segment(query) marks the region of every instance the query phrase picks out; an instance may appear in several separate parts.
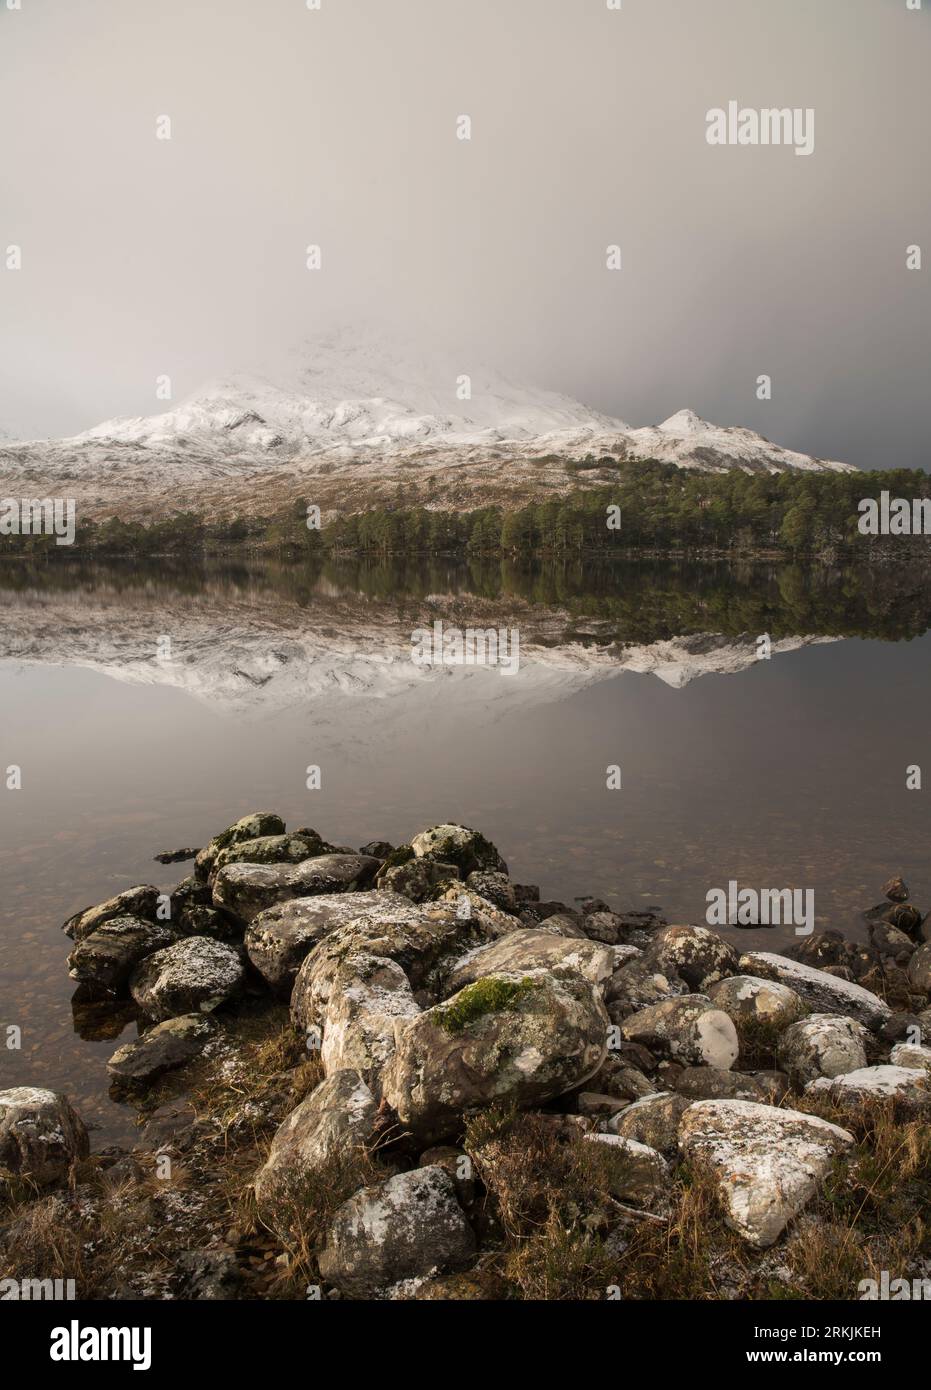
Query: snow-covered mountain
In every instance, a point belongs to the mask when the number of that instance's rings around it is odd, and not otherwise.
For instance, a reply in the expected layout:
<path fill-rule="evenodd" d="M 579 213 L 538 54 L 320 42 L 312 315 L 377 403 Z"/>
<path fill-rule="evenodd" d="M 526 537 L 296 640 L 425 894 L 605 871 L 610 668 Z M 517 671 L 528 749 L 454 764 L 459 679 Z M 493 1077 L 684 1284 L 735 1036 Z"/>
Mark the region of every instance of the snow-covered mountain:
<path fill-rule="evenodd" d="M 140 508 L 221 505 L 234 509 L 259 492 L 274 505 L 299 491 L 352 511 L 375 503 L 401 488 L 421 505 L 455 507 L 522 501 L 534 496 L 568 491 L 576 483 L 565 464 L 589 456 L 631 460 L 653 458 L 682 468 L 715 471 L 853 470 L 847 465 L 785 450 L 744 427 L 718 427 L 683 409 L 655 427 L 636 428 L 557 393 L 519 385 L 461 355 L 420 351 L 377 336 L 343 331 L 313 340 L 265 374 L 247 373 L 211 383 L 162 414 L 108 420 L 72 438 L 0 445 L 0 472 L 5 484 L 58 489 L 64 481 L 85 506 L 121 506 L 124 515 Z M 591 484 L 602 480 L 596 470 L 585 475 Z"/>

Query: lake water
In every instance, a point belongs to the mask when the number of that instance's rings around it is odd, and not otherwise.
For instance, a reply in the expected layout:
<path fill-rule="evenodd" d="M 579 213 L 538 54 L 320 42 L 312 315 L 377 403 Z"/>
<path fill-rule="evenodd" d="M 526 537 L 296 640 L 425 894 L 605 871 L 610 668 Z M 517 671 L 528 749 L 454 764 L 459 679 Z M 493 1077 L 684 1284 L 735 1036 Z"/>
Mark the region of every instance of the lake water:
<path fill-rule="evenodd" d="M 247 810 L 277 810 L 291 826 L 312 825 L 333 843 L 402 842 L 430 823 L 451 819 L 478 827 L 499 846 L 516 881 L 537 883 L 548 899 L 596 894 L 622 910 L 659 904 L 670 921 L 704 921 L 706 892 L 735 878 L 744 886 L 812 888 L 818 925 L 856 934 L 885 877 L 902 871 L 919 906 L 931 905 L 928 791 L 906 789 L 906 767 L 927 760 L 931 592 L 905 574 L 616 562 L 612 567 L 522 570 L 508 565 L 311 568 L 279 564 L 130 567 L 59 561 L 37 567 L 8 563 L 0 572 L 0 767 L 21 766 L 22 790 L 0 790 L 2 903 L 0 936 L 0 1029 L 22 1027 L 22 1050 L 0 1049 L 0 1086 L 39 1084 L 65 1090 L 96 1129 L 96 1144 L 129 1137 L 133 1112 L 109 1100 L 105 1064 L 118 1042 L 136 1033 L 130 1017 L 96 1040 L 79 1036 L 60 923 L 74 912 L 138 882 L 171 887 L 190 866 L 154 864 L 155 852 L 203 842 Z M 435 621 L 519 630 L 520 669 L 416 667 L 411 660 L 411 632 Z M 792 935 L 778 929 L 734 932 L 742 946 L 773 949 Z M 605 786 L 610 764 L 621 767 L 621 790 Z M 321 788 L 305 786 L 311 765 L 321 768 Z M 758 659 L 763 633 L 773 642 L 771 659 Z"/>

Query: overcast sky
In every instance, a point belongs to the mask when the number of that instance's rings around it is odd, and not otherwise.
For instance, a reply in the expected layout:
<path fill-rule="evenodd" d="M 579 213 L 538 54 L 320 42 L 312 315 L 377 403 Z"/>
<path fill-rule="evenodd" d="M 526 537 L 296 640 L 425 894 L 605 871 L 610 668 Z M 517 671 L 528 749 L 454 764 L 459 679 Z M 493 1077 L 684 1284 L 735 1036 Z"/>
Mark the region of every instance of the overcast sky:
<path fill-rule="evenodd" d="M 636 425 L 656 422 L 684 405 L 719 423 L 744 423 L 785 445 L 862 465 L 926 465 L 931 323 L 931 0 L 915 13 L 901 0 L 624 0 L 619 12 L 602 0 L 322 0 L 319 12 L 298 0 L 27 0 L 17 12 L 0 0 L 0 427 L 22 435 L 72 433 L 111 415 L 155 412 L 155 377 L 170 374 L 176 399 L 227 369 L 272 359 L 303 334 L 345 323 L 377 323 L 450 345 L 530 382 L 564 391 Z M 814 108 L 815 152 L 807 158 L 786 147 L 712 147 L 705 142 L 707 109 L 740 105 Z M 906 247 L 921 244 L 925 269 L 906 270 Z M 7 246 L 22 246 L 22 270 L 3 269 Z M 322 246 L 322 270 L 305 269 L 307 244 Z M 756 400 L 756 378 L 772 375 L 773 400 Z M 606 270 L 605 248 L 620 244 L 623 269 Z M 456 139 L 456 119 L 471 116 L 472 140 Z M 156 119 L 170 116 L 172 140 L 156 140 Z"/>

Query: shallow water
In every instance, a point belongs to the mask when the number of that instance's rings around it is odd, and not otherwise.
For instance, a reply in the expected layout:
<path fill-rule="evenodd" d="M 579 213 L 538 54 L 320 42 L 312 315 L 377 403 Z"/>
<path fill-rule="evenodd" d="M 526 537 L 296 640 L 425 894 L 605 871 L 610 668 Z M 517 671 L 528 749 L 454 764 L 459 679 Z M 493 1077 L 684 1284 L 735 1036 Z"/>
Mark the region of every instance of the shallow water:
<path fill-rule="evenodd" d="M 920 907 L 931 905 L 928 794 L 906 789 L 906 767 L 926 759 L 931 598 L 896 577 L 621 564 L 610 570 L 523 573 L 497 567 L 312 571 L 278 566 L 135 569 L 79 565 L 1 571 L 0 764 L 22 766 L 23 790 L 0 792 L 2 901 L 0 932 L 0 1028 L 22 1027 L 22 1050 L 0 1049 L 0 1085 L 39 1084 L 64 1089 L 96 1128 L 96 1144 L 129 1136 L 133 1112 L 108 1099 L 105 1065 L 119 1036 L 136 1032 L 131 1018 L 104 1040 L 82 1040 L 75 1031 L 61 922 L 78 909 L 140 881 L 171 887 L 189 866 L 153 863 L 156 851 L 198 844 L 249 809 L 277 809 L 291 826 L 312 825 L 333 843 L 400 842 L 429 823 L 451 819 L 478 826 L 501 848 L 516 881 L 538 883 L 545 897 L 602 896 L 620 909 L 659 904 L 670 921 L 704 921 L 706 892 L 736 878 L 742 886 L 812 888 L 818 927 L 861 933 L 860 917 L 889 873 L 903 872 Z M 414 669 L 409 634 L 426 616 L 520 627 L 521 663 L 516 677 L 485 669 Z M 791 928 L 734 932 L 743 946 L 770 949 L 793 938 Z M 766 631 L 784 644 L 769 660 L 756 660 L 756 637 Z M 606 790 L 609 764 L 622 768 L 622 790 Z M 304 786 L 309 765 L 321 767 L 321 789 Z M 157 642 L 171 637 L 171 659 L 157 660 Z"/>

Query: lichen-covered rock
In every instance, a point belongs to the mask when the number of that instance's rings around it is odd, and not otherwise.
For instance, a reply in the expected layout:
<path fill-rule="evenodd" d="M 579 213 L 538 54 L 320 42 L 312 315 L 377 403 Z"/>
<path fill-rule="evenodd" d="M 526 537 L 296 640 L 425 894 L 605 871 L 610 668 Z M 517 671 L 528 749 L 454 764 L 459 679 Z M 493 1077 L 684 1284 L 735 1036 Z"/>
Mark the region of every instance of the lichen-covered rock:
<path fill-rule="evenodd" d="M 807 1007 L 795 990 L 777 982 L 746 975 L 734 975 L 713 985 L 708 992 L 712 1004 L 725 1012 L 739 1025 L 745 1022 L 765 1024 L 777 1029 L 789 1026 L 807 1012 Z"/>
<path fill-rule="evenodd" d="M 397 920 L 399 914 L 413 920 L 417 911 L 406 898 L 389 891 L 373 890 L 349 894 L 331 894 L 292 899 L 275 905 L 258 914 L 245 931 L 245 947 L 251 962 L 279 997 L 290 998 L 296 974 L 303 961 L 320 942 L 338 928 L 361 916 Z"/>
<path fill-rule="evenodd" d="M 115 1081 L 128 1085 L 147 1083 L 163 1073 L 180 1067 L 201 1053 L 206 1043 L 216 1030 L 216 1024 L 210 1017 L 203 1014 L 186 1014 L 166 1019 L 134 1040 L 118 1048 L 108 1061 L 108 1071 Z"/>
<path fill-rule="evenodd" d="M 515 914 L 519 911 L 517 896 L 514 887 L 505 873 L 490 871 L 475 871 L 468 876 L 467 887 L 478 893 L 482 897 L 504 912 Z"/>
<path fill-rule="evenodd" d="M 245 973 L 238 954 L 229 947 L 206 938 L 192 937 L 183 939 L 148 957 L 135 968 L 130 978 L 130 989 L 134 999 L 148 1016 L 158 1020 L 195 1012 L 208 1013 L 238 996 L 244 987 Z"/>
<path fill-rule="evenodd" d="M 458 824 L 447 823 L 431 827 L 415 835 L 410 842 L 414 854 L 419 857 L 427 856 L 431 858 L 456 864 L 464 878 L 476 871 L 488 871 L 507 874 L 507 866 L 494 845 L 479 832 Z"/>
<path fill-rule="evenodd" d="M 426 1141 L 447 1137 L 459 1128 L 464 1114 L 496 1102 L 524 1107 L 546 1101 L 578 1085 L 599 1069 L 605 1057 L 608 1019 L 596 989 L 577 972 L 536 972 L 523 975 L 486 976 L 409 1022 L 398 1031 L 395 1054 L 383 1075 L 384 1095 L 404 1126 Z"/>
<path fill-rule="evenodd" d="M 490 935 L 499 936 L 512 932 L 524 925 L 519 918 L 496 907 L 494 903 L 484 898 L 473 889 L 463 885 L 452 884 L 444 891 L 440 891 L 436 900 L 437 906 L 447 909 L 453 909 L 460 920 L 466 921 L 472 918 L 478 918 L 486 928 L 491 928 Z"/>
<path fill-rule="evenodd" d="M 259 1209 L 270 1213 L 281 1198 L 299 1198 L 301 1184 L 309 1173 L 324 1166 L 332 1159 L 348 1157 L 356 1150 L 364 1150 L 372 1140 L 377 1112 L 375 1099 L 360 1073 L 353 1069 L 344 1069 L 329 1076 L 287 1116 L 276 1132 L 266 1161 L 254 1178 L 254 1190 Z"/>
<path fill-rule="evenodd" d="M 173 942 L 176 936 L 167 924 L 148 921 L 138 917 L 125 915 L 108 918 L 80 939 L 68 958 L 68 967 L 71 978 L 96 990 L 114 993 L 122 992 L 134 967 L 143 959 Z"/>
<path fill-rule="evenodd" d="M 308 955 L 296 976 L 291 999 L 291 1014 L 294 1025 L 303 1031 L 323 1023 L 336 974 L 344 979 L 343 961 L 356 951 L 393 961 L 406 973 L 414 990 L 424 989 L 438 983 L 448 961 L 460 958 L 467 950 L 490 941 L 501 932 L 495 917 L 503 917 L 512 931 L 517 921 L 490 908 L 487 913 L 471 911 L 468 916 L 461 916 L 450 902 L 418 906 L 401 897 L 402 905 L 361 914 L 332 932 Z"/>
<path fill-rule="evenodd" d="M 897 903 L 906 902 L 909 896 L 909 891 L 901 876 L 894 876 L 888 880 L 883 885 L 881 891 L 888 900 Z"/>
<path fill-rule="evenodd" d="M 925 1111 L 931 1104 L 931 1074 L 921 1069 L 896 1065 L 867 1066 L 833 1078 L 820 1078 L 809 1083 L 805 1090 L 807 1094 L 826 1095 L 837 1105 L 851 1104 L 855 1106 L 866 1100 L 893 1100 L 904 1109 L 912 1112 Z"/>
<path fill-rule="evenodd" d="M 575 940 L 532 929 L 517 929 L 489 944 L 477 947 L 453 965 L 444 983 L 444 993 L 454 993 L 482 977 L 495 974 L 526 973 L 541 969 L 553 970 L 562 967 L 576 971 L 596 985 L 610 977 L 613 966 L 613 954 L 610 948 L 585 940 Z"/>
<path fill-rule="evenodd" d="M 434 1271 L 456 1271 L 467 1267 L 475 1253 L 475 1237 L 456 1198 L 453 1182 L 440 1166 L 429 1166 L 396 1175 L 379 1187 L 364 1188 L 336 1211 L 319 1264 L 322 1279 L 352 1297 L 368 1297 L 402 1280 L 427 1276 Z"/>
<path fill-rule="evenodd" d="M 113 918 L 124 916 L 138 917 L 155 922 L 159 891 L 154 885 L 136 885 L 101 903 L 87 908 L 75 914 L 63 924 L 62 931 L 77 943 L 105 922 Z"/>
<path fill-rule="evenodd" d="M 198 854 L 195 861 L 195 876 L 205 880 L 213 869 L 218 853 L 234 844 L 271 835 L 283 835 L 286 829 L 284 821 L 274 813 L 256 812 L 244 816 L 213 838 Z"/>
<path fill-rule="evenodd" d="M 723 1069 L 731 1069 L 738 1056 L 739 1044 L 735 1026 L 731 1018 L 721 1010 L 713 1007 L 708 997 L 701 995 L 688 995 L 661 1001 L 631 1015 L 620 1024 L 622 1034 L 627 1040 L 639 1042 L 656 1054 L 684 1064 L 713 1066 Z"/>
<path fill-rule="evenodd" d="M 642 955 L 626 961 L 616 968 L 605 987 L 605 999 L 609 1004 L 616 1003 L 621 1006 L 617 1011 L 611 1010 L 612 1019 L 617 1022 L 630 1013 L 671 998 L 686 996 L 689 992 L 689 986 L 672 971 L 667 975 L 647 962 Z"/>
<path fill-rule="evenodd" d="M 893 1047 L 890 1058 L 890 1063 L 898 1067 L 920 1069 L 931 1073 L 931 1047 L 903 1042 Z"/>
<path fill-rule="evenodd" d="M 405 896 L 415 903 L 425 902 L 435 896 L 441 885 L 447 885 L 459 879 L 459 870 L 456 865 L 425 858 L 412 858 L 404 863 L 388 866 L 378 877 L 377 882 L 379 887 Z"/>
<path fill-rule="evenodd" d="M 614 1134 L 592 1133 L 584 1136 L 585 1140 L 609 1146 L 621 1161 L 608 1174 L 610 1191 L 616 1199 L 646 1208 L 651 1207 L 669 1186 L 669 1166 L 662 1154 L 647 1144 Z"/>
<path fill-rule="evenodd" d="M 925 943 L 915 951 L 908 962 L 907 971 L 909 983 L 914 990 L 922 994 L 931 994 L 931 943 Z"/>
<path fill-rule="evenodd" d="M 740 972 L 780 982 L 795 990 L 808 1005 L 819 1012 L 838 1014 L 854 1018 L 870 1029 L 879 1028 L 889 1017 L 893 1011 L 873 993 L 852 981 L 846 980 L 781 955 L 764 952 L 751 952 L 740 959 Z"/>
<path fill-rule="evenodd" d="M 683 1113 L 692 1102 L 686 1098 L 671 1092 L 655 1092 L 636 1101 L 624 1110 L 607 1121 L 606 1127 L 610 1132 L 623 1138 L 643 1144 L 661 1152 L 673 1151 L 677 1143 L 679 1122 Z"/>
<path fill-rule="evenodd" d="M 340 960 L 322 1022 L 321 1060 L 327 1076 L 347 1067 L 357 1069 L 380 1099 L 382 1072 L 394 1052 L 398 1024 L 420 1013 L 407 976 L 397 963 L 385 957 L 371 955 L 358 951 Z"/>
<path fill-rule="evenodd" d="M 65 1097 L 43 1088 L 23 1086 L 0 1091 L 0 1169 L 44 1187 L 66 1180 L 73 1161 L 86 1157 L 89 1151 L 88 1135 L 84 1124 Z"/>
<path fill-rule="evenodd" d="M 787 1073 L 796 1089 L 803 1090 L 808 1083 L 820 1077 L 832 1077 L 866 1066 L 869 1031 L 854 1019 L 835 1014 L 814 1014 L 793 1024 L 782 1033 L 777 1044 L 777 1060 L 781 1068 Z"/>
<path fill-rule="evenodd" d="M 295 898 L 325 894 L 349 892 L 366 888 L 370 885 L 380 862 L 376 858 L 352 854 L 327 854 L 309 858 L 295 865 L 231 864 L 217 871 L 213 886 L 213 903 L 246 926 L 260 912 L 276 903 Z"/>
<path fill-rule="evenodd" d="M 773 1245 L 787 1225 L 816 1193 L 836 1158 L 854 1146 L 853 1136 L 843 1129 L 811 1115 L 742 1100 L 711 1100 L 694 1103 L 685 1111 L 680 1122 L 679 1147 L 688 1158 L 704 1160 L 717 1175 L 720 1193 L 726 1206 L 728 1224 L 750 1244 L 761 1249 Z"/>
<path fill-rule="evenodd" d="M 758 1101 L 764 1103 L 776 1103 L 782 1097 L 774 1092 L 786 1090 L 786 1080 L 784 1076 L 780 1089 L 773 1080 L 775 1073 L 766 1073 L 762 1076 L 711 1067 L 684 1067 L 673 1081 L 675 1092 L 690 1102 L 708 1099 L 742 1099 Z"/>
<path fill-rule="evenodd" d="M 297 864 L 311 857 L 319 857 L 328 852 L 329 847 L 321 839 L 299 834 L 275 834 L 239 841 L 229 845 L 217 853 L 210 873 L 215 873 L 228 864 L 237 863 L 278 864 Z"/>
<path fill-rule="evenodd" d="M 659 931 L 643 953 L 644 966 L 664 975 L 673 975 L 686 982 L 690 990 L 706 994 L 710 986 L 721 980 L 738 973 L 739 954 L 729 942 L 708 928 L 694 925 L 673 925 Z"/>

